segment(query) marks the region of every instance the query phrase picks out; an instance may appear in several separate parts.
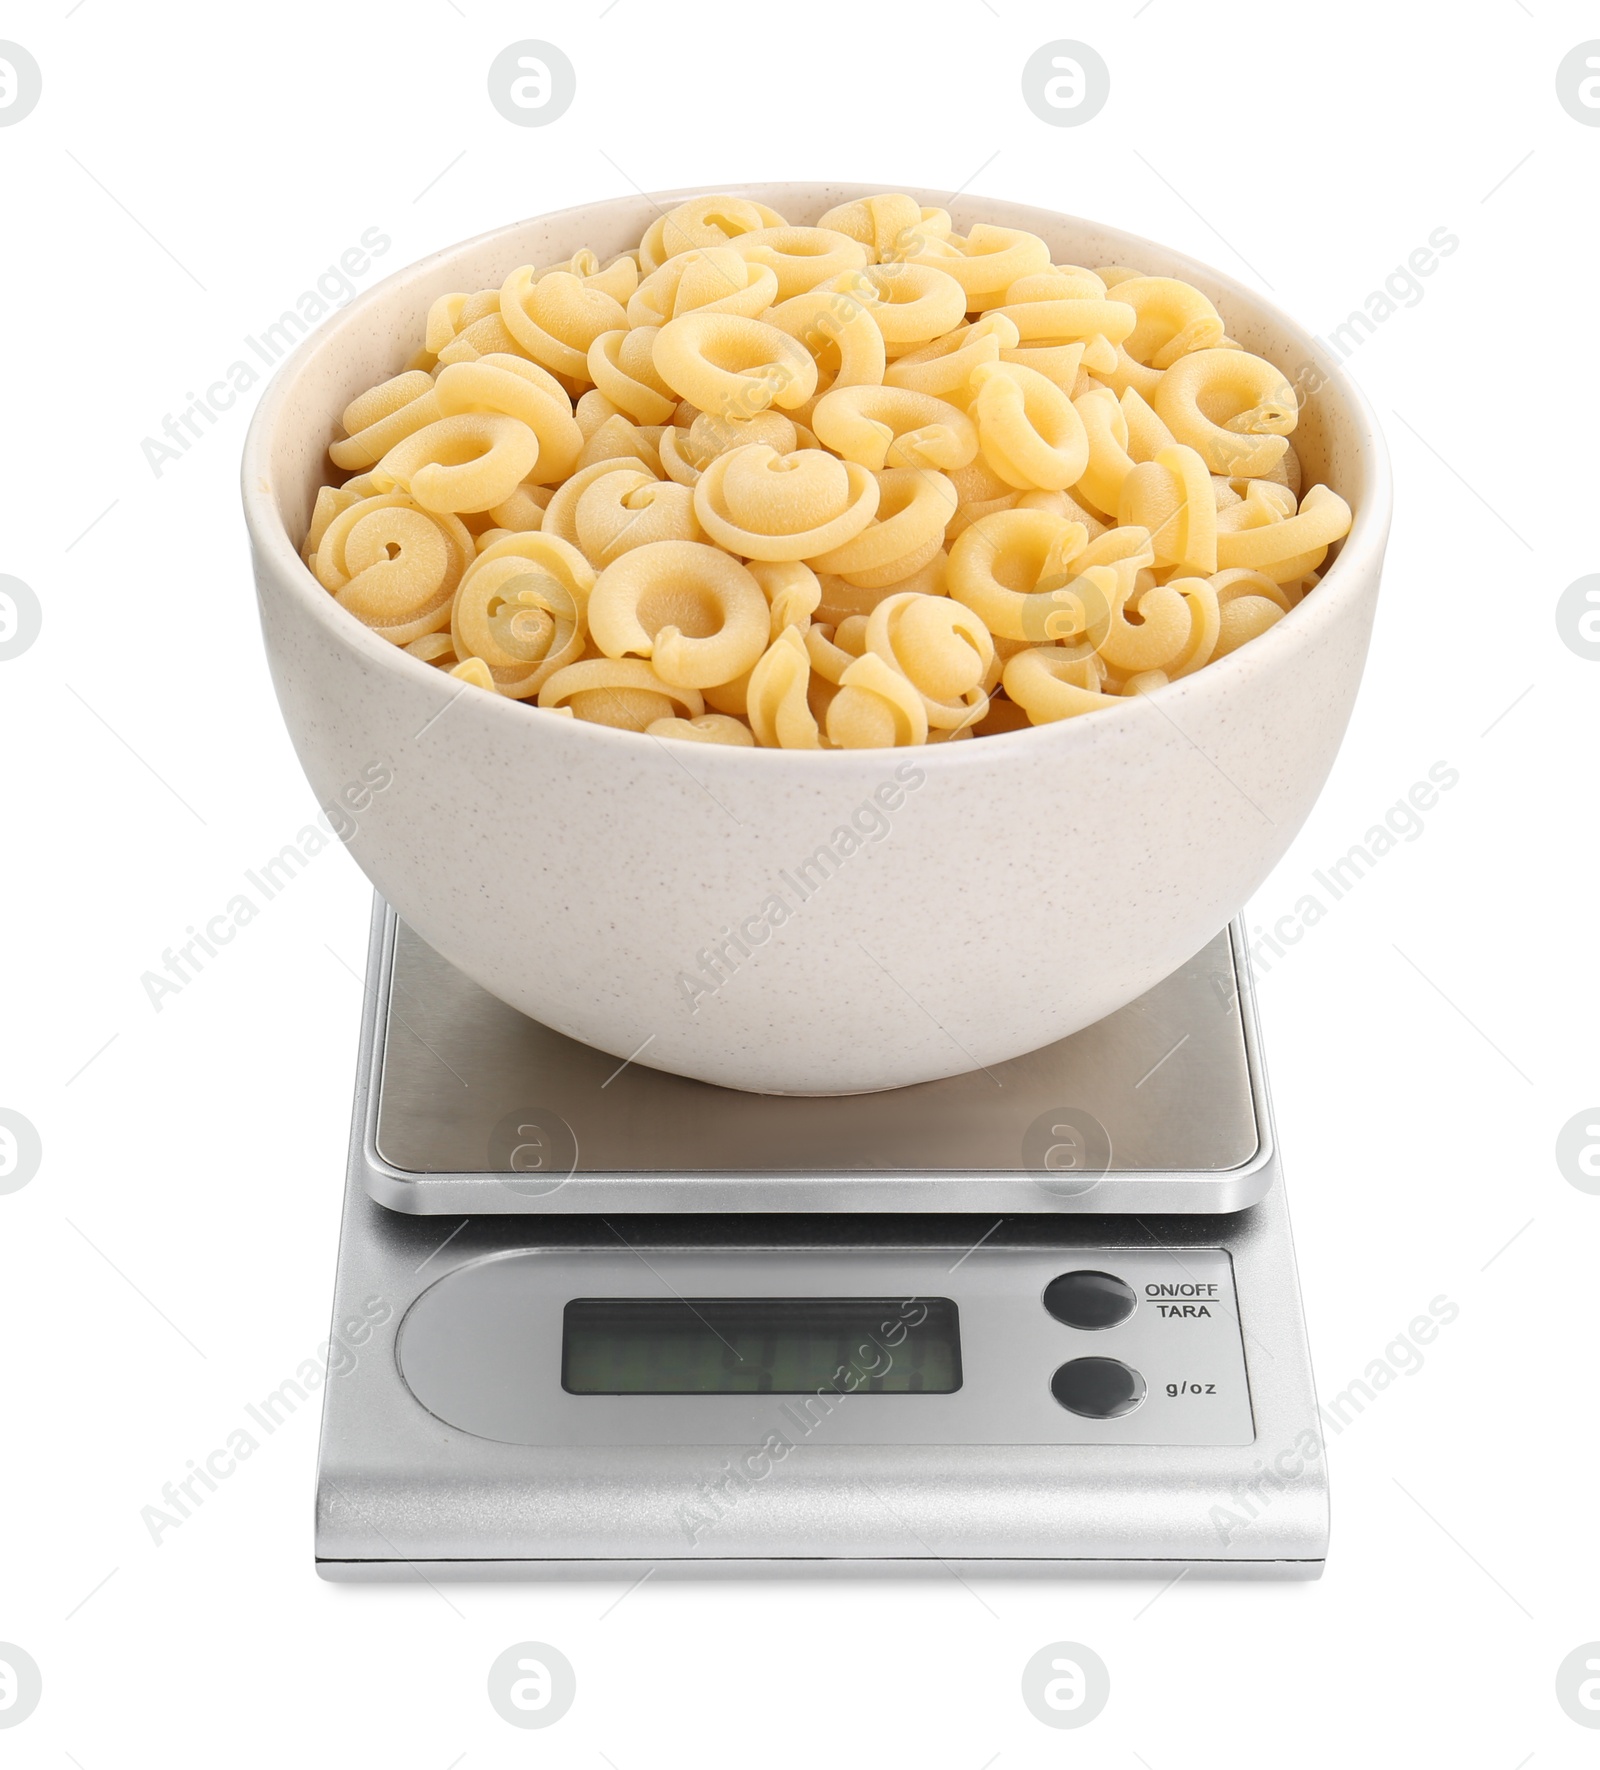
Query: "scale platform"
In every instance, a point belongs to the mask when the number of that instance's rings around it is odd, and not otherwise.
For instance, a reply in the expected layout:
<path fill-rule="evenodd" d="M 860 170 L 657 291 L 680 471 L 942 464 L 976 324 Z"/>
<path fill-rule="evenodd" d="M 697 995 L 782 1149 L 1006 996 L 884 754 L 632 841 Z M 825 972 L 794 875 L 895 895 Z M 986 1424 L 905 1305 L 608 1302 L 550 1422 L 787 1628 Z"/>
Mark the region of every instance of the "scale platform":
<path fill-rule="evenodd" d="M 1243 936 L 1232 928 L 1136 1003 L 1058 1044 L 990 1069 L 884 1094 L 821 1098 L 753 1096 L 693 1082 L 588 1049 L 516 1013 L 455 971 L 379 901 L 375 907 L 337 1284 L 317 1493 L 316 1566 L 328 1579 L 638 1577 L 641 1573 L 910 1573 L 1316 1577 L 1326 1555 L 1327 1478 Z"/>

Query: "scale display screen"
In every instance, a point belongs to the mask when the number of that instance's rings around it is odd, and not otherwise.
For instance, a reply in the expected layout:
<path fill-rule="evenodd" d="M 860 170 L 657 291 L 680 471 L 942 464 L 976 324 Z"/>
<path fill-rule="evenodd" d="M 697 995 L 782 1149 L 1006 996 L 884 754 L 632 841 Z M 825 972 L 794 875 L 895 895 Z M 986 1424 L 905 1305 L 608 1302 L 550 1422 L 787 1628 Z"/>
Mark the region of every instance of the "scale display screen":
<path fill-rule="evenodd" d="M 941 1298 L 830 1298 L 591 1298 L 568 1301 L 564 1314 L 562 1382 L 566 1392 L 585 1395 L 813 1394 L 822 1389 L 844 1394 L 948 1394 L 960 1389 L 962 1379 L 958 1311 L 954 1301 Z"/>

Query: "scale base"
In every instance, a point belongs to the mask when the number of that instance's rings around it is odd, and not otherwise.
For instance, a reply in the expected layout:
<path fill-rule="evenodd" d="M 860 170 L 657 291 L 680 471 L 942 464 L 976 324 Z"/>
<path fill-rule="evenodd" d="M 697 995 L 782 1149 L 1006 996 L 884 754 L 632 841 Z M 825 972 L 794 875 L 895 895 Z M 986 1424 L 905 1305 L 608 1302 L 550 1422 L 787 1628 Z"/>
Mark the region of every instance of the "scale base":
<path fill-rule="evenodd" d="M 335 1298 L 335 1354 L 325 1396 L 316 1511 L 316 1570 L 328 1580 L 601 1579 L 939 1574 L 1105 1578 L 1317 1578 L 1328 1533 L 1326 1471 L 1284 1195 L 1251 1010 L 1248 1111 L 1254 1203 L 1236 1210 L 1092 1210 L 1077 1196 L 1052 1212 L 851 1210 L 647 1214 L 594 1210 L 407 1213 L 371 1196 L 369 1079 L 385 1075 L 377 996 L 393 937 L 383 906 L 376 920 Z M 960 1315 L 961 1379 L 949 1392 L 751 1393 L 580 1393 L 566 1389 L 562 1322 L 568 1301 L 598 1298 L 942 1298 Z M 1083 1358 L 1120 1360 L 1140 1376 L 1141 1400 L 1114 1417 L 1083 1417 L 1056 1400 L 1054 1377 Z M 1072 1325 L 1041 1303 L 1052 1276 L 1083 1271 L 1123 1277 L 1137 1303 L 1104 1330 Z M 1131 1196 L 1114 1184 L 1098 1192 L 1107 1203 Z M 1196 1198 L 1191 1169 L 1173 1191 Z M 469 1182 L 504 1192 L 503 1176 Z"/>

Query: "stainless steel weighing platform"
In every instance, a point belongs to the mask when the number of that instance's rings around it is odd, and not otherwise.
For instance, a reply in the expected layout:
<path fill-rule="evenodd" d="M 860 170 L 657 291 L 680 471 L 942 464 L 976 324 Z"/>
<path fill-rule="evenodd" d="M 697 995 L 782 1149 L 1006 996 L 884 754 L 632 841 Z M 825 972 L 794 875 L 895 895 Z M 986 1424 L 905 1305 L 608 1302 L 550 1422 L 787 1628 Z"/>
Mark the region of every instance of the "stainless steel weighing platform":
<path fill-rule="evenodd" d="M 332 1331 L 348 1347 L 326 1389 L 317 1494 L 316 1566 L 328 1579 L 634 1577 L 642 1573 L 910 1573 L 1316 1577 L 1327 1540 L 1327 1477 L 1242 932 L 1231 928 L 1143 998 L 1063 1042 L 994 1068 L 883 1094 L 821 1099 L 751 1096 L 627 1065 L 521 1017 L 452 969 L 379 901 L 375 906 Z"/>

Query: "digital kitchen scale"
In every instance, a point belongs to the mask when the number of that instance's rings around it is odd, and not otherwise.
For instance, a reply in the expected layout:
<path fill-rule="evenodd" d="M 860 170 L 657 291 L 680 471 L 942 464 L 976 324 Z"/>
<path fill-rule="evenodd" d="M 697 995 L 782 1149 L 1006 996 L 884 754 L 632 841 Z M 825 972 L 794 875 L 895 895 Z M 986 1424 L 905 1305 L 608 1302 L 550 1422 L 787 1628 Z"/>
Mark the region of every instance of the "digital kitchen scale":
<path fill-rule="evenodd" d="M 316 1503 L 316 1566 L 328 1579 L 637 1576 L 655 1573 L 905 1573 L 1316 1577 L 1326 1555 L 1327 1497 L 1321 1437 L 1241 929 L 1226 930 L 1164 983 L 1090 1029 L 998 1067 L 870 1096 L 806 1098 L 747 1095 L 661 1073 L 581 1046 L 511 1010 L 454 970 L 380 902 L 375 906 L 336 1293 Z"/>

